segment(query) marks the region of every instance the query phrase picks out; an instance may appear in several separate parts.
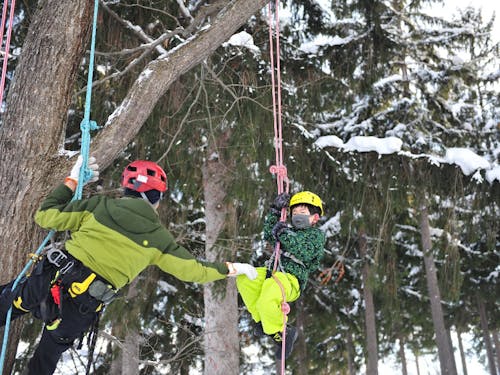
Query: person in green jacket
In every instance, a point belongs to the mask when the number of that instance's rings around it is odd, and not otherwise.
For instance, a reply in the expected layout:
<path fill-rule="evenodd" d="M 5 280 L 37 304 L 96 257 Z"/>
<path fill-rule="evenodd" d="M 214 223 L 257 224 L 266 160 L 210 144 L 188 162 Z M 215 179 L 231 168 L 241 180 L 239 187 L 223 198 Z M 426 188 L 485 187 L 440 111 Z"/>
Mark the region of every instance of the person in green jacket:
<path fill-rule="evenodd" d="M 44 228 L 59 231 L 71 231 L 71 238 L 65 242 L 65 249 L 50 248 L 36 264 L 32 273 L 12 291 L 12 282 L 0 287 L 0 326 L 5 324 L 7 312 L 12 306 L 12 320 L 30 312 L 45 323 L 41 339 L 25 373 L 29 375 L 47 375 L 53 373 L 62 354 L 67 349 L 93 325 L 104 305 L 111 302 L 119 289 L 130 283 L 148 266 L 153 265 L 181 280 L 188 282 L 204 283 L 240 275 L 253 279 L 258 275 L 255 268 L 249 264 L 208 262 L 197 259 L 187 250 L 176 243 L 171 233 L 161 224 L 157 210 L 167 188 L 167 176 L 159 165 L 151 161 L 139 160 L 130 163 L 123 172 L 121 180 L 125 195 L 121 198 L 111 198 L 100 194 L 83 200 L 72 200 L 76 188 L 83 158 L 79 157 L 69 176 L 46 197 L 35 216 L 36 223 Z M 94 158 L 89 158 L 89 169 L 94 171 L 94 181 L 98 176 L 98 168 Z"/>
<path fill-rule="evenodd" d="M 276 272 L 272 273 L 275 261 L 274 255 L 267 261 L 267 267 L 257 267 L 258 276 L 253 280 L 238 276 L 236 280 L 238 290 L 256 325 L 256 332 L 259 336 L 264 333 L 272 337 L 278 345 L 276 352 L 276 358 L 281 360 L 282 354 L 281 345 L 283 340 L 284 322 L 282 307 L 284 291 L 286 298 L 286 302 L 292 302 L 298 299 L 306 286 L 309 276 L 318 269 L 324 254 L 325 235 L 319 228 L 315 227 L 323 213 L 322 200 L 315 194 L 308 191 L 303 191 L 291 196 L 286 193 L 278 195 L 264 221 L 264 239 L 276 247 L 276 241 L 280 242 L 281 254 L 277 263 Z M 289 356 L 298 335 L 295 327 L 288 325 L 286 329 L 285 352 L 285 358 Z M 292 226 L 280 221 L 282 209 L 290 207 Z"/>

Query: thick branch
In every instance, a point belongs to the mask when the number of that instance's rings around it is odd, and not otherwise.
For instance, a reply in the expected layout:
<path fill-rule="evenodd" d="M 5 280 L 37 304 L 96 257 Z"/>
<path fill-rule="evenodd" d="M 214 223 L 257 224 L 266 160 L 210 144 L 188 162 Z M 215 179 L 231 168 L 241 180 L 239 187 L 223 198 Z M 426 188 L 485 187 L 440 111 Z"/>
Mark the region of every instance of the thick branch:
<path fill-rule="evenodd" d="M 179 77 L 207 58 L 225 41 L 233 34 L 254 14 L 266 4 L 268 0 L 235 0 L 228 3 L 227 7 L 222 10 L 219 15 L 210 26 L 196 35 L 184 44 L 162 57 L 150 63 L 138 78 L 122 103 L 108 119 L 105 127 L 94 140 L 93 153 L 98 156 L 101 165 L 106 166 L 110 164 L 136 135 L 151 113 L 158 100 Z"/>

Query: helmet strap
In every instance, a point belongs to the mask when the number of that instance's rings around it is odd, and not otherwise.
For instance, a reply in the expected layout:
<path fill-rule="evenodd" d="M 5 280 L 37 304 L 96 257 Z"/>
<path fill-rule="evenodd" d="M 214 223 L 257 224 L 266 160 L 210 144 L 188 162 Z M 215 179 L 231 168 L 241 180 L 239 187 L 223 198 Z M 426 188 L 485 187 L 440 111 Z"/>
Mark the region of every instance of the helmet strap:
<path fill-rule="evenodd" d="M 148 198 L 146 194 L 144 192 L 140 192 L 141 197 L 149 203 L 151 203 Z"/>
<path fill-rule="evenodd" d="M 139 192 L 139 193 L 143 199 L 149 203 L 149 204 L 153 205 L 157 203 L 163 199 L 164 195 L 164 193 L 162 192 L 160 192 L 160 196 L 158 200 L 159 201 L 157 201 L 153 203 L 151 202 L 145 192 Z"/>

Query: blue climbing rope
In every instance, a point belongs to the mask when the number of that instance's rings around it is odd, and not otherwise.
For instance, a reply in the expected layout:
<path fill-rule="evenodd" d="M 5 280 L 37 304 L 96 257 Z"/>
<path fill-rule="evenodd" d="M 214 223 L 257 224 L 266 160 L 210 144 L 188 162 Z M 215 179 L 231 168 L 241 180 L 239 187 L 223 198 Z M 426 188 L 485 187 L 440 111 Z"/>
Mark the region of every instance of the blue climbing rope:
<path fill-rule="evenodd" d="M 79 180 L 72 200 L 78 200 L 82 198 L 83 187 L 92 177 L 93 172 L 88 167 L 88 162 L 90 146 L 90 130 L 94 130 L 98 129 L 96 122 L 90 120 L 90 110 L 92 87 L 94 65 L 95 45 L 97 26 L 98 4 L 100 0 L 95 0 L 93 18 L 93 23 L 91 43 L 89 69 L 88 73 L 86 97 L 84 117 L 80 125 L 81 133 L 81 145 L 80 154 L 82 157 L 82 165 L 79 174 Z M 42 251 L 56 232 L 52 229 L 47 235 L 32 257 L 25 266 L 12 285 L 11 290 L 14 290 L 30 268 L 34 261 Z M 6 321 L 0 358 L 0 375 L 3 374 L 3 368 L 6 354 L 12 311 L 11 305 L 6 315 Z"/>
<path fill-rule="evenodd" d="M 97 25 L 98 4 L 98 0 L 95 0 L 93 21 L 93 25 L 91 41 L 90 57 L 87 81 L 86 99 L 85 104 L 84 117 L 80 125 L 82 133 L 81 148 L 80 153 L 82 156 L 82 167 L 79 174 L 79 181 L 88 182 L 92 177 L 92 172 L 88 167 L 88 161 L 90 145 L 90 130 L 97 130 L 98 128 L 96 122 L 90 120 L 90 108 L 92 88 L 94 65 L 95 45 Z M 84 183 L 79 183 L 76 188 L 75 193 L 76 199 L 81 199 Z"/>

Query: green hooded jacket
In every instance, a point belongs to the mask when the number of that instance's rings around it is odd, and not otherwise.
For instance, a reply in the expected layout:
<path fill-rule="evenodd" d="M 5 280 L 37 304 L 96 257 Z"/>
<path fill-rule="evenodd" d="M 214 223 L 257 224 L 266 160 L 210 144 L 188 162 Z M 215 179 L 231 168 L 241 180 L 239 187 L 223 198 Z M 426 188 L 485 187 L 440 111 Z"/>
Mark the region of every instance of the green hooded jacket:
<path fill-rule="evenodd" d="M 309 275 L 317 270 L 324 255 L 325 235 L 321 230 L 315 227 L 311 227 L 306 229 L 297 229 L 292 227 L 282 232 L 279 236 L 280 246 L 284 253 L 280 257 L 281 266 L 284 272 L 290 273 L 298 279 L 301 290 L 305 289 Z M 276 245 L 276 240 L 271 231 L 280 218 L 270 211 L 265 218 L 264 223 L 264 239 L 274 246 Z M 288 254 L 292 256 L 285 256 Z"/>
<path fill-rule="evenodd" d="M 228 272 L 227 266 L 223 263 L 211 263 L 198 260 L 187 250 L 176 243 L 172 235 L 160 222 L 158 215 L 151 205 L 141 198 L 113 198 L 97 195 L 88 199 L 72 201 L 73 193 L 66 185 L 62 184 L 52 191 L 42 203 L 35 216 L 36 223 L 44 228 L 59 231 L 71 230 L 71 237 L 65 245 L 67 251 L 94 272 L 105 279 L 118 289 L 129 283 L 143 270 L 150 265 L 155 265 L 165 272 L 183 281 L 203 283 L 225 278 Z"/>

